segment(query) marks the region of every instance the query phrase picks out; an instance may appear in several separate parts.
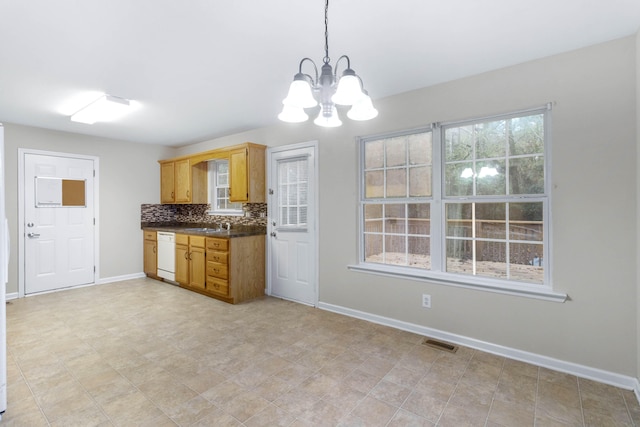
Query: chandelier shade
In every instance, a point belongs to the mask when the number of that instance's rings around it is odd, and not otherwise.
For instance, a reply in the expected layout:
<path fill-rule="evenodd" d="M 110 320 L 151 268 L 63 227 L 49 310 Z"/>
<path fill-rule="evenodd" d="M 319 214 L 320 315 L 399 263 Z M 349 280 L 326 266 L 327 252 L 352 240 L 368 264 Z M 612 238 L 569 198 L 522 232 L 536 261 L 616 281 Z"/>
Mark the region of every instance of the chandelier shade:
<path fill-rule="evenodd" d="M 352 106 L 347 115 L 350 119 L 360 121 L 374 119 L 378 114 L 368 94 L 364 89 L 362 80 L 351 67 L 350 58 L 345 55 L 341 56 L 336 63 L 335 72 L 330 64 L 328 44 L 328 0 L 325 0 L 325 55 L 320 75 L 318 75 L 318 68 L 314 61 L 309 58 L 303 58 L 300 62 L 298 72 L 290 86 L 287 97 L 283 101 L 283 110 L 277 117 L 284 122 L 299 123 L 307 120 L 308 116 L 304 109 L 314 108 L 320 104 L 320 111 L 313 123 L 319 126 L 330 127 L 342 126 L 336 105 Z M 338 65 L 342 60 L 346 61 L 346 67 L 342 73 L 341 78 L 337 79 Z M 304 63 L 310 63 L 313 68 L 313 76 L 302 72 Z"/>
<path fill-rule="evenodd" d="M 283 110 L 277 117 L 282 121 L 290 123 L 299 123 L 308 120 L 309 116 L 305 112 L 303 108 L 288 105 L 284 105 Z"/>
<path fill-rule="evenodd" d="M 369 120 L 374 118 L 378 115 L 378 111 L 374 108 L 370 97 L 365 92 L 353 105 L 347 114 L 348 118 L 352 120 L 360 121 L 364 121 Z"/>
<path fill-rule="evenodd" d="M 312 108 L 319 104 L 313 96 L 311 87 L 305 77 L 302 73 L 297 73 L 292 83 L 291 83 L 287 97 L 283 101 L 284 106 L 287 106 L 299 108 Z"/>

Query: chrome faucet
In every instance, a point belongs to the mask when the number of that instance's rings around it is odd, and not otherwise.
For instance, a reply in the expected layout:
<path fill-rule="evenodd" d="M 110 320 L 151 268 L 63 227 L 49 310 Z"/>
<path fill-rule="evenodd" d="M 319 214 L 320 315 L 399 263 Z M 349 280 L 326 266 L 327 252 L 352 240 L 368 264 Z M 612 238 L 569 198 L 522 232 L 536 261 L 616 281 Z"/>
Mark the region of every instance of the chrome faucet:
<path fill-rule="evenodd" d="M 230 222 L 226 222 L 225 225 L 226 225 L 226 229 L 229 230 L 231 229 L 231 225 Z"/>

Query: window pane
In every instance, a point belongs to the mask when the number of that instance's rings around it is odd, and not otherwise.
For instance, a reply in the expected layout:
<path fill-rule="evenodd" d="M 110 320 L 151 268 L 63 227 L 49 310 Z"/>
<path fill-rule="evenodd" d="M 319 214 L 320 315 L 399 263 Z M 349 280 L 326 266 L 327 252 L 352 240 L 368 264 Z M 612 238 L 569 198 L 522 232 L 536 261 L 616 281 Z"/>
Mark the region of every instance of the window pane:
<path fill-rule="evenodd" d="M 386 158 L 386 168 L 392 167 L 406 165 L 406 137 L 397 137 L 386 140 L 385 148 Z"/>
<path fill-rule="evenodd" d="M 476 195 L 502 195 L 506 194 L 505 165 L 505 161 L 495 161 L 481 161 L 477 163 L 477 175 L 476 182 L 477 188 Z"/>
<path fill-rule="evenodd" d="M 472 242 L 469 240 L 459 240 L 447 239 L 446 246 L 446 272 L 473 274 L 472 249 Z"/>
<path fill-rule="evenodd" d="M 476 242 L 476 274 L 485 277 L 507 278 L 506 247 L 506 243 L 502 242 L 489 242 L 480 240 Z"/>
<path fill-rule="evenodd" d="M 445 150 L 444 157 L 447 162 L 465 160 L 471 160 L 473 156 L 474 138 L 473 125 L 445 129 Z"/>
<path fill-rule="evenodd" d="M 533 203 L 509 203 L 509 238 L 512 240 L 543 241 L 543 206 L 542 202 L 537 202 Z"/>
<path fill-rule="evenodd" d="M 406 197 L 407 193 L 406 182 L 406 169 L 393 169 L 387 170 L 386 181 L 386 197 Z"/>
<path fill-rule="evenodd" d="M 510 133 L 509 150 L 511 155 L 536 154 L 542 154 L 544 151 L 544 118 L 542 114 L 516 118 L 509 119 Z"/>
<path fill-rule="evenodd" d="M 446 236 L 457 237 L 471 237 L 472 235 L 471 221 L 472 217 L 472 203 L 451 203 L 446 205 L 446 216 L 447 220 L 446 231 Z"/>
<path fill-rule="evenodd" d="M 388 204 L 384 206 L 385 214 L 385 224 L 384 233 L 400 233 L 404 234 L 406 230 L 405 225 L 405 220 L 406 216 L 405 211 L 405 204 Z"/>
<path fill-rule="evenodd" d="M 384 140 L 377 140 L 375 141 L 370 141 L 366 142 L 364 146 L 365 164 L 365 169 L 382 168 L 384 165 Z"/>
<path fill-rule="evenodd" d="M 287 204 L 290 205 L 296 205 L 298 201 L 298 185 L 296 184 L 292 184 L 288 186 L 288 191 Z"/>
<path fill-rule="evenodd" d="M 505 203 L 476 203 L 476 236 L 480 238 L 502 239 L 506 239 L 506 207 Z"/>
<path fill-rule="evenodd" d="M 416 236 L 408 236 L 408 266 L 426 269 L 431 269 L 430 244 L 430 240 L 428 237 Z"/>
<path fill-rule="evenodd" d="M 395 265 L 407 265 L 407 257 L 405 245 L 405 236 L 385 235 L 385 263 Z"/>
<path fill-rule="evenodd" d="M 430 204 L 410 204 L 407 206 L 408 216 L 408 234 L 415 235 L 430 235 Z"/>
<path fill-rule="evenodd" d="M 544 194 L 544 159 L 541 155 L 532 157 L 514 158 L 510 159 L 510 165 L 509 169 L 510 177 L 510 194 Z"/>
<path fill-rule="evenodd" d="M 463 163 L 447 164 L 445 168 L 445 194 L 448 196 L 469 196 L 473 195 L 473 185 L 474 181 L 473 176 L 473 163 L 468 163 Z"/>
<path fill-rule="evenodd" d="M 422 167 L 413 167 L 409 169 L 409 197 L 424 197 L 431 196 L 431 172 L 432 170 L 430 166 L 424 166 Z"/>
<path fill-rule="evenodd" d="M 431 131 L 426 133 L 414 134 L 408 136 L 409 152 L 409 164 L 412 165 L 425 164 L 429 165 L 433 162 L 431 161 L 432 149 L 432 135 Z"/>
<path fill-rule="evenodd" d="M 383 244 L 382 235 L 372 234 L 365 234 L 364 238 L 364 242 L 365 262 L 384 263 Z"/>
<path fill-rule="evenodd" d="M 510 275 L 512 279 L 536 283 L 542 283 L 544 278 L 543 246 L 539 244 L 510 244 Z"/>
<path fill-rule="evenodd" d="M 381 169 L 380 171 L 365 172 L 365 198 L 384 198 L 384 173 Z"/>
<path fill-rule="evenodd" d="M 505 121 L 493 121 L 495 122 L 490 122 L 478 124 L 475 129 L 477 134 L 476 158 L 481 159 L 504 157 L 506 156 L 506 148 Z"/>
<path fill-rule="evenodd" d="M 297 225 L 306 225 L 307 223 L 307 210 L 308 210 L 307 206 L 300 206 L 298 212 L 299 216 Z"/>

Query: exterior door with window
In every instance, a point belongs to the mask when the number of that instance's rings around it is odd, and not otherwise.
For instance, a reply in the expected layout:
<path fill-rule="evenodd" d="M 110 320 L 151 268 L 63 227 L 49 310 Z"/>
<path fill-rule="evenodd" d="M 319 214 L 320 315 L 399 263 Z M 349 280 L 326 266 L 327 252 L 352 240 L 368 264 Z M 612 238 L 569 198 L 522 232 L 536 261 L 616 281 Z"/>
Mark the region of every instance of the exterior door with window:
<path fill-rule="evenodd" d="M 303 146 L 298 145 L 293 148 L 280 148 L 269 151 L 269 201 L 270 209 L 268 230 L 269 234 L 269 289 L 271 295 L 311 305 L 317 305 L 317 261 L 315 207 L 316 188 L 315 181 L 316 172 L 315 155 L 316 149 L 315 144 Z"/>

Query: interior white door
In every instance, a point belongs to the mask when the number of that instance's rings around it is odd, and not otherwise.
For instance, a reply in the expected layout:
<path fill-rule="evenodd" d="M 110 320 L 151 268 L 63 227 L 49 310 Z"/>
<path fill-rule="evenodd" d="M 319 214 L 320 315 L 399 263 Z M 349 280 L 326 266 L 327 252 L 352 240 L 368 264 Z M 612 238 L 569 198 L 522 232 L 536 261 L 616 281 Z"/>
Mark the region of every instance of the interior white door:
<path fill-rule="evenodd" d="M 293 148 L 277 148 L 269 151 L 269 221 L 268 229 L 269 248 L 269 287 L 271 295 L 311 305 L 317 305 L 317 278 L 316 267 L 317 263 L 316 234 L 316 149 L 315 144 L 304 146 L 297 145 Z"/>
<path fill-rule="evenodd" d="M 24 164 L 24 219 L 25 241 L 24 245 L 25 295 L 91 283 L 95 281 L 94 241 L 95 237 L 94 214 L 94 161 L 90 159 L 60 156 L 25 153 Z"/>

